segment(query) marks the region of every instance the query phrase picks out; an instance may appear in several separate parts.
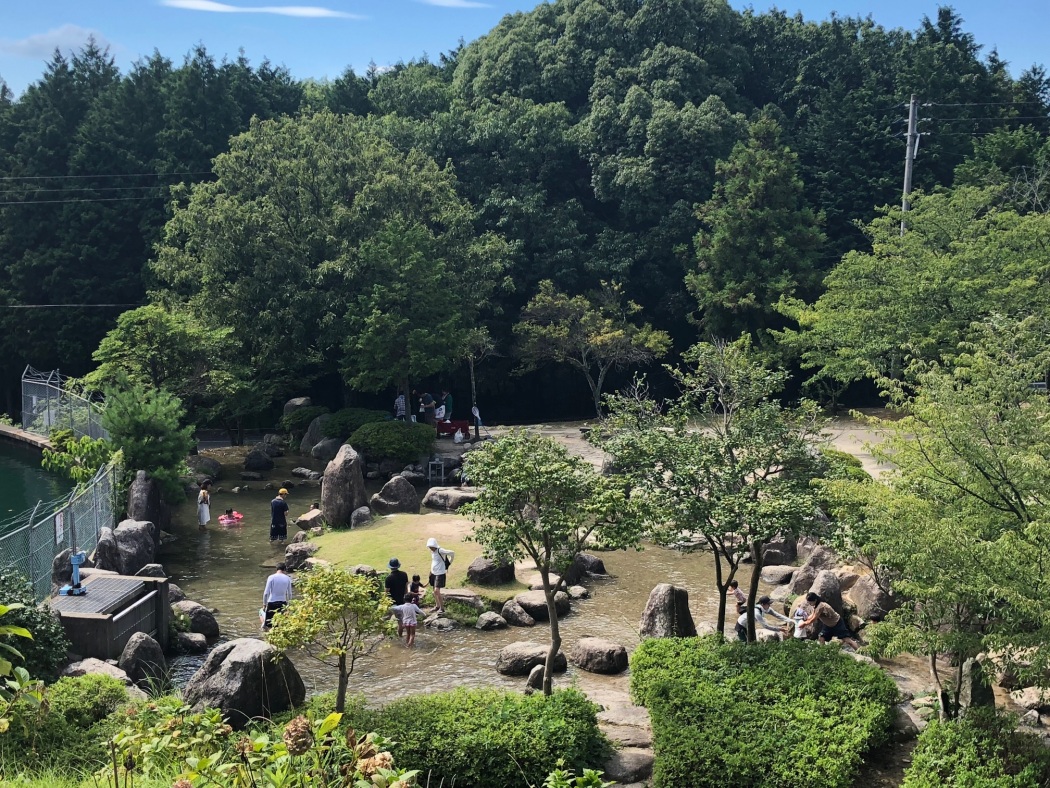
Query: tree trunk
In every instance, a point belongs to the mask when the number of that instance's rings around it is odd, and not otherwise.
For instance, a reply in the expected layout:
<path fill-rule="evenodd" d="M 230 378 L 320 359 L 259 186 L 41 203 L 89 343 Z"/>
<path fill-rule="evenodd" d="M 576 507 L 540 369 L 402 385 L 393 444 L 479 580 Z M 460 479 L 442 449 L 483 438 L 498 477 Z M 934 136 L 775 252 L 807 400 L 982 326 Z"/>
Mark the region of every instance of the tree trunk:
<path fill-rule="evenodd" d="M 347 667 L 345 654 L 340 654 L 338 661 L 338 685 L 334 711 L 341 714 L 344 711 L 349 675 Z"/>
<path fill-rule="evenodd" d="M 473 411 L 477 406 L 476 391 L 475 368 L 475 364 L 473 356 L 469 356 L 468 360 L 471 384 L 471 401 L 472 405 L 471 412 L 471 418 L 474 428 L 474 438 L 477 442 L 480 438 L 479 431 L 478 419 L 473 416 Z"/>
<path fill-rule="evenodd" d="M 937 689 L 939 708 L 939 717 L 942 722 L 951 719 L 950 700 L 948 694 L 945 690 L 936 665 L 937 656 L 937 652 L 932 652 L 929 656 L 929 664 L 931 677 Z"/>
<path fill-rule="evenodd" d="M 725 633 L 725 609 L 726 605 L 729 580 L 723 581 L 721 561 L 719 560 L 717 552 L 715 555 L 715 564 L 716 586 L 718 590 L 719 598 L 719 602 L 717 618 L 716 630 L 724 639 Z"/>
<path fill-rule="evenodd" d="M 764 559 L 763 553 L 764 541 L 756 540 L 751 542 L 751 549 L 754 561 L 753 572 L 749 585 L 747 604 L 747 638 L 749 643 L 756 642 L 756 638 L 754 607 L 757 596 L 760 577 Z"/>
<path fill-rule="evenodd" d="M 553 679 L 555 659 L 560 649 L 561 641 L 559 624 L 555 602 L 555 590 L 551 587 L 548 570 L 541 569 L 541 575 L 551 628 L 551 642 L 545 661 L 543 683 L 543 692 L 545 696 L 551 696 L 553 687 Z"/>

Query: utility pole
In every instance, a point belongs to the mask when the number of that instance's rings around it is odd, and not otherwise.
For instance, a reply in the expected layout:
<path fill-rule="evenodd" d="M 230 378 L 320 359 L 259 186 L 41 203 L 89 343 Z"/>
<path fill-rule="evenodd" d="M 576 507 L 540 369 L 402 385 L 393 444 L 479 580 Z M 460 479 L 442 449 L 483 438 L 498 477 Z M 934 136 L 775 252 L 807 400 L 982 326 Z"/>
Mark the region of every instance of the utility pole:
<path fill-rule="evenodd" d="M 910 210 L 909 196 L 912 190 L 913 170 L 916 151 L 918 146 L 917 119 L 917 97 L 913 93 L 910 100 L 904 179 L 902 205 L 902 216 L 900 234 L 903 238 L 906 228 L 905 214 Z"/>

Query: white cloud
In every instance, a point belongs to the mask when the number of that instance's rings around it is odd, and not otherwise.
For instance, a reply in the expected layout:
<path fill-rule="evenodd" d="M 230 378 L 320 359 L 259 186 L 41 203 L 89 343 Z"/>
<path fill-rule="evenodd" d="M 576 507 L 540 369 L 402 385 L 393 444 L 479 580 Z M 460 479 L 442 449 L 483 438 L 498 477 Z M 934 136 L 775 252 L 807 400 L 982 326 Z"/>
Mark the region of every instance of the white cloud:
<path fill-rule="evenodd" d="M 427 5 L 451 8 L 486 8 L 491 7 L 489 3 L 477 2 L 474 0 L 418 0 Z"/>
<path fill-rule="evenodd" d="M 160 0 L 161 5 L 187 10 L 221 13 L 243 13 L 270 14 L 284 16 L 306 18 L 334 18 L 363 19 L 364 17 L 323 7 L 311 6 L 237 6 L 211 0 Z"/>
<path fill-rule="evenodd" d="M 103 49 L 110 46 L 104 37 L 97 31 L 71 24 L 67 24 L 44 33 L 34 34 L 20 40 L 0 39 L 0 53 L 27 58 L 49 58 L 56 48 L 64 52 L 79 49 L 93 36 L 98 46 Z"/>

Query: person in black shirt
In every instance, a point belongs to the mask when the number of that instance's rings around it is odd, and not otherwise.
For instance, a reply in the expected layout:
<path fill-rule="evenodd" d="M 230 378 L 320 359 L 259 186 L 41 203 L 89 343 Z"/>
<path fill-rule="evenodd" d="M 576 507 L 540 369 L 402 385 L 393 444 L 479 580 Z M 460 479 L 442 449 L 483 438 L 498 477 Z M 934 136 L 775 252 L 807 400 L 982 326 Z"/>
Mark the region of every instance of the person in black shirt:
<path fill-rule="evenodd" d="M 403 604 L 409 581 L 408 576 L 405 572 L 401 570 L 399 561 L 396 557 L 389 560 L 388 567 L 391 571 L 387 576 L 385 582 L 385 588 L 394 603 L 398 605 Z"/>
<path fill-rule="evenodd" d="M 288 494 L 288 490 L 284 488 L 280 488 L 277 496 L 271 502 L 271 511 L 270 542 L 276 541 L 283 544 L 287 537 L 287 513 L 289 508 L 285 500 Z"/>

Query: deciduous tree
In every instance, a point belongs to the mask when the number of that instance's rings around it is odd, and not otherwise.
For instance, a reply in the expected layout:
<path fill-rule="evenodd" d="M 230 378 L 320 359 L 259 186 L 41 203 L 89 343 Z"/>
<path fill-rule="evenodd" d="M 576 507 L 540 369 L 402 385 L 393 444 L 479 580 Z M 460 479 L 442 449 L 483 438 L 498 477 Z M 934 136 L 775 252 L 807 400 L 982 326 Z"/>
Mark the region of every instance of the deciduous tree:
<path fill-rule="evenodd" d="M 541 575 L 551 627 L 551 642 L 545 663 L 544 694 L 551 695 L 554 661 L 562 643 L 555 601 L 557 586 L 552 574 L 563 574 L 590 540 L 609 548 L 625 548 L 636 544 L 641 535 L 636 520 L 626 515 L 625 491 L 615 480 L 602 476 L 586 461 L 572 454 L 551 439 L 521 431 L 515 431 L 468 454 L 464 473 L 480 488 L 477 500 L 465 509 L 475 523 L 471 538 L 481 544 L 489 556 L 500 562 L 530 558 Z"/>

